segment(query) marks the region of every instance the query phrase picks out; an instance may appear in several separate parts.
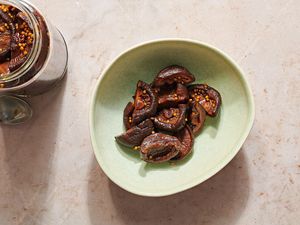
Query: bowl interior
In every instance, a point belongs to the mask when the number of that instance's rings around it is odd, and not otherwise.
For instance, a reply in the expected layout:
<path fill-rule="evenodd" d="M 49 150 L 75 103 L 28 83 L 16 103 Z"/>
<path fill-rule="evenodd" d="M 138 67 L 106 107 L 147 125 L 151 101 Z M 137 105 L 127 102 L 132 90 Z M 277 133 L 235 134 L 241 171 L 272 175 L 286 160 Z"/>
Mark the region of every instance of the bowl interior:
<path fill-rule="evenodd" d="M 216 49 L 196 42 L 173 40 L 148 43 L 134 48 L 121 55 L 105 72 L 95 91 L 91 111 L 91 131 L 93 146 L 98 162 L 110 179 L 123 188 L 133 193 L 146 196 L 163 196 L 185 190 L 202 182 L 220 170 L 233 158 L 240 148 L 249 132 L 253 122 L 253 102 L 250 90 L 239 69 L 224 55 Z M 155 165 L 146 163 L 139 159 L 139 152 L 118 145 L 113 137 L 125 131 L 122 122 L 123 110 L 126 104 L 131 101 L 134 94 L 137 81 L 141 80 L 151 83 L 155 76 L 162 68 L 175 64 L 183 66 L 195 75 L 197 83 L 207 83 L 221 92 L 223 102 L 219 116 L 215 118 L 208 118 L 200 135 L 196 137 L 193 153 L 183 161 L 173 164 L 167 163 Z"/>

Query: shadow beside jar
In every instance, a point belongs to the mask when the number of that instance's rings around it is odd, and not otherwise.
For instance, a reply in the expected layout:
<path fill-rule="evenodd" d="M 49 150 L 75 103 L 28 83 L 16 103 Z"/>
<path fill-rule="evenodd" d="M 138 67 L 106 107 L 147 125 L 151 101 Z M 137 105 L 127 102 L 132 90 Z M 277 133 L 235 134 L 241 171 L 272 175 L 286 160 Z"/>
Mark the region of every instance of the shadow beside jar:
<path fill-rule="evenodd" d="M 34 111 L 32 119 L 23 124 L 14 126 L 0 126 L 0 138 L 3 142 L 1 145 L 1 155 L 4 154 L 3 162 L 3 166 L 2 170 L 5 170 L 7 183 L 1 189 L 6 192 L 3 202 L 7 208 L 0 211 L 0 218 L 7 218 L 7 220 L 1 221 L 5 224 L 15 223 L 18 224 L 35 224 L 42 220 L 43 212 L 46 211 L 47 203 L 48 187 L 51 180 L 51 170 L 53 157 L 56 147 L 56 143 L 61 116 L 61 111 L 66 83 L 66 77 L 56 88 L 40 96 L 33 97 L 28 100 Z"/>

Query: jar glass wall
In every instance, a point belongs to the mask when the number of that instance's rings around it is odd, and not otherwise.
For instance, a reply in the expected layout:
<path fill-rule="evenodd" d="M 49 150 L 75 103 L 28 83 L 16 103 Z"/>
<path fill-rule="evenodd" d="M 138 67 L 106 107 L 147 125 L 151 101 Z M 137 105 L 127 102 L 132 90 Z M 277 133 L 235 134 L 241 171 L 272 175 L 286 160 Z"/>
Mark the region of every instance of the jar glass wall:
<path fill-rule="evenodd" d="M 50 90 L 56 86 L 63 78 L 67 70 L 68 54 L 66 42 L 58 29 L 51 24 L 35 6 L 28 2 L 23 0 L 10 0 L 4 1 L 0 0 L 0 6 L 11 6 L 21 12 L 22 12 L 22 16 L 28 25 L 29 28 L 25 31 L 25 35 L 28 35 L 29 30 L 32 31 L 30 35 L 32 42 L 32 48 L 27 52 L 26 59 L 18 68 L 0 75 L 0 96 L 13 96 L 13 98 L 6 98 L 6 103 L 2 102 L 0 98 L 0 121 L 7 123 L 6 118 L 12 118 L 6 115 L 10 112 L 4 112 L 6 107 L 7 99 L 11 99 L 11 101 L 17 101 L 18 97 L 28 98 L 32 96 L 38 95 Z M 3 13 L 11 16 L 5 7 L 0 8 L 0 17 Z M 23 44 L 18 43 L 19 48 L 23 50 Z M 20 100 L 20 103 L 24 109 L 24 100 Z M 12 103 L 8 108 L 12 109 L 11 105 L 17 106 L 19 104 Z M 18 28 L 18 24 L 11 24 Z M 12 37 L 13 42 L 17 38 Z M 4 70 L 0 66 L 0 72 Z M 1 115 L 5 114 L 5 118 L 1 116 Z M 1 19 L 5 18 L 5 14 Z M 12 55 L 14 53 L 7 53 Z M 9 56 L 7 60 L 9 61 Z"/>

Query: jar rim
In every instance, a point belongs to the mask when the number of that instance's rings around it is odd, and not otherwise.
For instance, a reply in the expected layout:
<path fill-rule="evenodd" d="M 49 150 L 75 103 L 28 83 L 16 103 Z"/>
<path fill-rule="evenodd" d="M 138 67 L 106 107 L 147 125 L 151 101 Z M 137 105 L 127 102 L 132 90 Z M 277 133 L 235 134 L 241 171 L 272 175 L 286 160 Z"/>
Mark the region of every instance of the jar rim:
<path fill-rule="evenodd" d="M 32 11 L 30 9 L 31 5 L 26 2 L 28 1 L 22 0 L 0 0 L 0 4 L 9 5 L 10 5 L 18 9 L 25 14 L 29 21 L 33 32 L 34 37 L 31 51 L 30 51 L 29 55 L 24 63 L 16 70 L 10 73 L 9 73 L 2 77 L 0 75 L 0 83 L 6 83 L 11 82 L 20 78 L 28 72 L 35 63 L 36 62 L 41 51 L 41 42 L 42 42 L 37 19 L 34 15 Z"/>

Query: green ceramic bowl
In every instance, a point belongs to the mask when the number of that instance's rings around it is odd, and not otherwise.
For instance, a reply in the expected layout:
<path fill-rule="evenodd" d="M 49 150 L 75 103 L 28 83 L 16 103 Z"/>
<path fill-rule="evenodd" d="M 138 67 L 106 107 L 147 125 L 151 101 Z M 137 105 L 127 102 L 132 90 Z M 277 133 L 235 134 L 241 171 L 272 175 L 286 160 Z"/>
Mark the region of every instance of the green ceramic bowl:
<path fill-rule="evenodd" d="M 165 196 L 180 192 L 199 184 L 214 175 L 230 162 L 240 149 L 251 129 L 254 119 L 254 103 L 250 88 L 240 68 L 226 54 L 211 46 L 196 41 L 179 39 L 168 39 L 144 43 L 128 50 L 115 59 L 104 72 L 99 80 L 93 95 L 90 111 L 90 123 L 91 139 L 96 157 L 102 169 L 111 180 L 122 188 L 132 193 L 144 196 Z M 138 152 L 117 144 L 114 137 L 124 131 L 122 120 L 123 110 L 134 94 L 137 81 L 142 80 L 150 83 L 157 73 L 163 68 L 172 64 L 183 65 L 196 76 L 196 83 L 207 83 L 221 92 L 223 102 L 219 116 L 215 118 L 208 118 L 200 135 L 196 137 L 193 152 L 184 160 L 173 165 L 169 163 L 159 164 L 148 164 L 140 160 Z"/>

